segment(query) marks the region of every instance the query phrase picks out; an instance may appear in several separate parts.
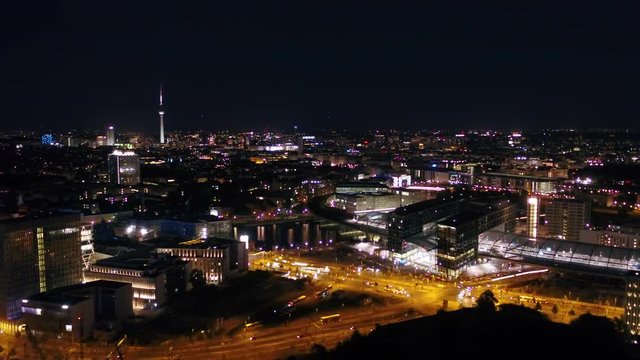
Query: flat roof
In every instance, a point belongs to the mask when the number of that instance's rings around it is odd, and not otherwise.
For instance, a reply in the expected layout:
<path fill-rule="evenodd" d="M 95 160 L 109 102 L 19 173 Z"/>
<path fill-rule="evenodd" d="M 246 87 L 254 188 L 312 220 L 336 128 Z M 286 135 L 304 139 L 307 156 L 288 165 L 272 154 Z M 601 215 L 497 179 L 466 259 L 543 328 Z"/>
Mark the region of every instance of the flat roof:
<path fill-rule="evenodd" d="M 382 197 L 395 196 L 399 195 L 399 194 L 388 192 L 384 193 L 368 192 L 364 192 L 360 193 L 340 193 L 335 195 L 356 198 L 362 198 L 367 196 L 378 197 Z"/>
<path fill-rule="evenodd" d="M 458 225 L 467 223 L 474 220 L 487 214 L 487 212 L 477 210 L 475 211 L 469 211 L 465 212 L 455 215 L 451 216 L 440 222 L 438 222 L 438 225 L 449 226 L 454 227 Z"/>
<path fill-rule="evenodd" d="M 28 301 L 44 302 L 53 304 L 64 305 L 73 305 L 84 301 L 89 298 L 85 296 L 66 294 L 58 292 L 46 292 L 38 294 L 34 295 L 27 298 Z"/>
<path fill-rule="evenodd" d="M 369 183 L 363 182 L 349 182 L 345 183 L 339 183 L 336 187 L 336 188 L 341 187 L 374 187 L 389 188 L 386 184 L 378 182 L 367 182 Z"/>
<path fill-rule="evenodd" d="M 107 280 L 97 280 L 89 282 L 88 282 L 78 285 L 82 285 L 82 287 L 87 288 L 96 287 L 105 288 L 116 289 L 129 286 L 130 284 L 131 283 L 113 281 Z"/>
<path fill-rule="evenodd" d="M 42 220 L 51 220 L 68 218 L 72 217 L 76 217 L 79 222 L 81 214 L 80 211 L 75 212 L 67 212 L 52 210 L 53 211 L 39 212 L 29 213 L 23 216 L 18 217 L 14 218 L 8 218 L 0 220 L 0 224 L 15 224 L 23 222 Z"/>
<path fill-rule="evenodd" d="M 119 282 L 107 280 L 97 280 L 89 282 L 76 284 L 58 288 L 53 289 L 41 294 L 58 294 L 65 295 L 68 293 L 98 288 L 117 289 L 124 287 L 130 286 L 130 283 L 123 282 Z"/>
<path fill-rule="evenodd" d="M 181 222 L 194 223 L 210 222 L 223 221 L 228 221 L 228 219 L 222 219 L 214 215 L 204 214 L 182 214 L 172 217 L 164 216 L 158 216 L 148 213 L 143 214 L 136 214 L 131 220 L 160 220 Z"/>
<path fill-rule="evenodd" d="M 439 197 L 419 202 L 405 206 L 400 207 L 395 209 L 392 213 L 399 215 L 404 215 L 424 210 L 446 204 L 463 201 L 467 198 L 461 194 L 457 193 L 449 196 Z"/>
<path fill-rule="evenodd" d="M 144 242 L 151 245 L 155 248 L 201 248 L 199 249 L 215 248 L 222 249 L 234 244 L 236 245 L 242 242 L 236 240 L 212 237 L 205 239 L 197 239 L 187 240 L 175 237 L 159 237 Z"/>
<path fill-rule="evenodd" d="M 483 255 L 498 256 L 508 260 L 523 261 L 561 267 L 576 267 L 580 269 L 589 269 L 604 274 L 627 275 L 631 272 L 640 272 L 640 249 L 624 248 L 565 240 L 544 238 L 531 238 L 525 235 L 495 231 L 488 231 L 478 240 L 478 252 Z"/>
<path fill-rule="evenodd" d="M 515 204 L 507 199 L 498 200 L 488 203 L 469 201 L 465 204 L 467 206 L 460 213 L 449 217 L 438 224 L 450 226 L 460 225 L 499 210 L 503 209 L 508 206 Z"/>
<path fill-rule="evenodd" d="M 478 176 L 483 176 L 504 177 L 515 178 L 532 180 L 543 181 L 561 181 L 565 180 L 561 178 L 541 177 L 537 176 L 519 175 L 505 173 L 501 173 L 487 172 L 488 173 L 481 174 Z"/>
<path fill-rule="evenodd" d="M 590 201 L 586 199 L 570 198 L 553 198 L 549 200 L 549 203 L 555 202 L 560 203 L 589 203 Z"/>
<path fill-rule="evenodd" d="M 161 254 L 160 256 L 149 251 L 154 250 L 150 248 L 145 250 L 134 251 L 117 256 L 99 260 L 93 265 L 100 266 L 134 270 L 143 271 L 150 271 L 150 272 L 163 269 L 174 264 L 174 261 Z"/>
<path fill-rule="evenodd" d="M 150 270 L 154 268 L 161 267 L 162 264 L 156 264 L 157 261 L 153 261 L 153 259 L 147 258 L 122 258 L 119 256 L 96 261 L 97 262 L 93 265 L 100 266 L 119 268 L 134 270 Z"/>

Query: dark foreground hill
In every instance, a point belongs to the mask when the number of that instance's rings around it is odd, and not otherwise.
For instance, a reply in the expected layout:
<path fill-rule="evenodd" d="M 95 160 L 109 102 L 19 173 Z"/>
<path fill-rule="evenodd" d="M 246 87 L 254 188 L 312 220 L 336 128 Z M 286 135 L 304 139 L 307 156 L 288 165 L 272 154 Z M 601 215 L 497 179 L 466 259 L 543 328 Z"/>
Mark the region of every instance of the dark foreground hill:
<path fill-rule="evenodd" d="M 317 349 L 315 358 L 340 359 L 388 359 L 392 360 L 407 359 L 533 359 L 640 359 L 637 346 L 633 344 L 620 321 L 612 321 L 606 318 L 584 314 L 569 325 L 551 322 L 543 314 L 531 309 L 514 305 L 502 305 L 496 310 L 473 308 L 449 312 L 440 312 L 436 315 L 396 324 L 378 327 L 368 336 L 355 335 L 349 340 L 341 344 L 334 350 L 327 352 Z"/>

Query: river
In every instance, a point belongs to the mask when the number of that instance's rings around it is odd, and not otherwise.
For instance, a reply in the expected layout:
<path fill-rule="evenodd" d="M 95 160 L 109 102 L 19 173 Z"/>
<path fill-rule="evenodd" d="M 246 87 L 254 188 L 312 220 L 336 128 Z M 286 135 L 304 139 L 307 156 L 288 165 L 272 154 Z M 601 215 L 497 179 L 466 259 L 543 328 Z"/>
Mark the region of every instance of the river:
<path fill-rule="evenodd" d="M 277 248 L 297 248 L 325 246 L 341 239 L 338 231 L 338 227 L 322 220 L 307 219 L 274 224 L 262 225 L 235 225 L 233 228 L 233 234 L 235 239 L 239 239 L 240 235 L 247 235 L 251 244 L 255 243 L 255 249 L 272 250 Z"/>

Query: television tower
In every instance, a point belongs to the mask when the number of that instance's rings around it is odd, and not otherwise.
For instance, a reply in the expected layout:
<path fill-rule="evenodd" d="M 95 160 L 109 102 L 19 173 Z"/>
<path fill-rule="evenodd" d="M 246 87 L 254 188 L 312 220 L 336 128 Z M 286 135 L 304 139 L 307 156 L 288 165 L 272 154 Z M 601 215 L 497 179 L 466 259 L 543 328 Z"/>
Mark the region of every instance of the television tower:
<path fill-rule="evenodd" d="M 163 98 L 163 91 L 162 84 L 160 85 L 159 100 L 159 111 L 158 111 L 160 122 L 160 144 L 164 144 L 165 140 L 164 135 L 164 122 L 163 117 L 164 119 Z"/>

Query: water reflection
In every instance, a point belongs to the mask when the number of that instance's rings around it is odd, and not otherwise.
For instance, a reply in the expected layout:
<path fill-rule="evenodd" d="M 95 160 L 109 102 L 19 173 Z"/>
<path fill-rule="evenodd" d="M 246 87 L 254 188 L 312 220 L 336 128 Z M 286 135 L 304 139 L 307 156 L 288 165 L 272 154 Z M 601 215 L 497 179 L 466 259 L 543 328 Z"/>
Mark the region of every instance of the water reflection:
<path fill-rule="evenodd" d="M 312 247 L 329 244 L 329 240 L 336 241 L 339 236 L 336 226 L 327 226 L 326 222 L 314 220 L 307 220 L 303 221 L 294 221 L 283 223 L 264 225 L 235 225 L 233 230 L 235 239 L 238 239 L 240 235 L 248 235 L 250 242 L 255 242 L 255 247 L 267 250 L 271 250 L 278 246 L 278 248 L 292 248 L 308 246 Z"/>

